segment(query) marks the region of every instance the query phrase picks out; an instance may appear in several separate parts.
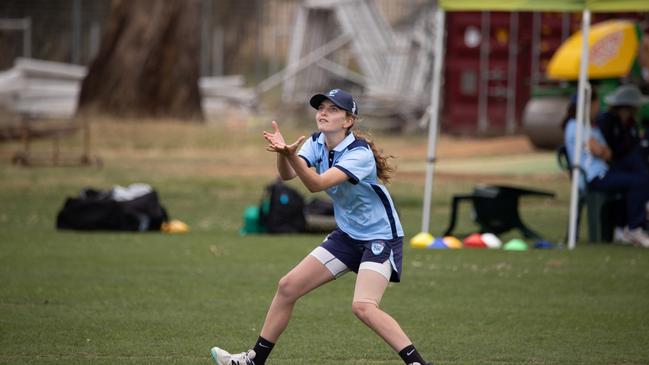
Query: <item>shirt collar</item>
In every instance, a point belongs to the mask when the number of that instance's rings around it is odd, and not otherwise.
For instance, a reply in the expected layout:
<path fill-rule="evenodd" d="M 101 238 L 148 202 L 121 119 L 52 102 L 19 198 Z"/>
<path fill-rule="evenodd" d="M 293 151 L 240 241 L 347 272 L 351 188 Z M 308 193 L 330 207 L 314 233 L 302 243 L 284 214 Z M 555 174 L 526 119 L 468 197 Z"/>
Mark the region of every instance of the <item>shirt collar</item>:
<path fill-rule="evenodd" d="M 341 152 L 357 139 L 356 138 L 353 133 L 349 133 L 333 150 L 337 152 Z M 320 133 L 320 135 L 317 141 L 324 146 L 326 142 L 325 143 L 325 138 L 324 133 Z"/>

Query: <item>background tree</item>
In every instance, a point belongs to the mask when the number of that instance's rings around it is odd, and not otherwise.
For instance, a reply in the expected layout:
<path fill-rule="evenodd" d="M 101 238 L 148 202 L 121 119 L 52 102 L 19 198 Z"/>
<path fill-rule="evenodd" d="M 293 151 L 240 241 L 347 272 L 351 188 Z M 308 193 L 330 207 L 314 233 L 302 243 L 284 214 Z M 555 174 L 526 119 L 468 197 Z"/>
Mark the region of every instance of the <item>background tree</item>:
<path fill-rule="evenodd" d="M 259 21 L 259 14 L 262 10 L 263 6 L 263 0 L 239 0 L 235 1 L 218 1 L 214 3 L 214 10 L 213 15 L 215 23 L 219 24 L 226 33 L 223 41 L 223 53 L 228 56 L 223 59 L 225 73 L 230 74 L 244 74 L 254 72 L 254 64 L 259 61 L 260 55 L 256 54 L 258 46 L 260 29 L 263 25 Z"/>
<path fill-rule="evenodd" d="M 97 112 L 119 117 L 176 118 L 191 120 L 202 120 L 201 99 L 198 83 L 200 75 L 200 22 L 201 0 L 112 0 L 110 14 L 106 20 L 98 54 L 89 66 L 88 74 L 83 81 L 79 101 L 79 112 Z"/>

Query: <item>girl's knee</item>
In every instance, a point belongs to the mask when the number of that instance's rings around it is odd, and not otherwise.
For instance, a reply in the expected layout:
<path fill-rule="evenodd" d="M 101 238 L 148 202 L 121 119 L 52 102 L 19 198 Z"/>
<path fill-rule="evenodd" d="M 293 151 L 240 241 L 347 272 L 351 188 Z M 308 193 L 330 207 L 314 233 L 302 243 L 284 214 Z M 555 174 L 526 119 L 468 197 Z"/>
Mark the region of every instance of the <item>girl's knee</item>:
<path fill-rule="evenodd" d="M 299 297 L 299 292 L 294 280 L 292 279 L 290 275 L 285 275 L 279 280 L 277 288 L 277 295 L 288 300 L 296 301 Z"/>
<path fill-rule="evenodd" d="M 352 311 L 354 315 L 362 321 L 366 322 L 370 316 L 372 312 L 378 308 L 378 304 L 373 302 L 367 301 L 354 301 L 352 304 Z"/>

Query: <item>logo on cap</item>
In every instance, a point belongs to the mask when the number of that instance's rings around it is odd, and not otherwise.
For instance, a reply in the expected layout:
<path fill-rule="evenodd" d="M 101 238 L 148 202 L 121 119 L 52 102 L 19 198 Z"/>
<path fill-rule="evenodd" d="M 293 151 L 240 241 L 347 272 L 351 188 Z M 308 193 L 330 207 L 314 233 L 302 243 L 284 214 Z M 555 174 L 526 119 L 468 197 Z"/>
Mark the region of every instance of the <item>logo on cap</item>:
<path fill-rule="evenodd" d="M 336 95 L 339 91 L 339 89 L 335 89 L 331 90 L 328 94 L 328 96 L 331 96 L 332 97 Z"/>

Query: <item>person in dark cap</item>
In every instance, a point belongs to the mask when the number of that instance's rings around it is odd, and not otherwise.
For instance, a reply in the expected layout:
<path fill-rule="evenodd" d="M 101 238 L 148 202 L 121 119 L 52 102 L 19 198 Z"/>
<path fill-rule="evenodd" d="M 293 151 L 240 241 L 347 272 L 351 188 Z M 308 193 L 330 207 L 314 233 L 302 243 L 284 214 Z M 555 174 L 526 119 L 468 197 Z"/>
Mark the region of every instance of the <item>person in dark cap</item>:
<path fill-rule="evenodd" d="M 351 271 L 358 273 L 351 308 L 353 313 L 398 353 L 406 365 L 432 365 L 424 360 L 395 319 L 380 308 L 380 301 L 390 282 L 400 282 L 402 268 L 402 250 L 404 234 L 396 208 L 388 191 L 380 181 L 388 182 L 393 171 L 386 155 L 368 138 L 361 135 L 355 128 L 360 110 L 352 95 L 342 89 L 334 89 L 326 93 L 313 95 L 309 104 L 317 110 L 315 119 L 318 131 L 307 138 L 303 136 L 290 145 L 286 143 L 276 122 L 272 122 L 273 131 L 262 133 L 268 143 L 267 150 L 277 154 L 277 168 L 281 179 L 288 180 L 298 177 L 310 192 L 324 191 L 332 198 L 337 226 L 324 240 L 294 268 L 280 280 L 257 342 L 251 350 L 235 355 L 217 347 L 211 349 L 212 356 L 218 365 L 263 365 L 274 345 L 286 328 L 298 299 L 315 289 Z"/>

